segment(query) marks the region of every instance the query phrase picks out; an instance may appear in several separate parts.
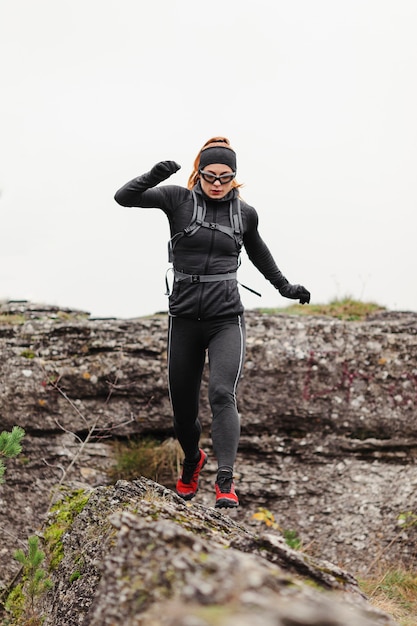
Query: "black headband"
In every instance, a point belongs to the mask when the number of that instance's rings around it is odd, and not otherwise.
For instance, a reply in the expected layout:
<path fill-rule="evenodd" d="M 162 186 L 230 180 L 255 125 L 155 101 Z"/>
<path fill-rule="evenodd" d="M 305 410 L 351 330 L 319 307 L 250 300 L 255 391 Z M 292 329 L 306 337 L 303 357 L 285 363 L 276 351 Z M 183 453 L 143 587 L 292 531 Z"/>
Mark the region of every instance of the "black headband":
<path fill-rule="evenodd" d="M 201 153 L 200 158 L 200 162 L 199 167 L 202 169 L 208 165 L 218 163 L 228 165 L 235 173 L 236 169 L 236 153 L 232 149 L 227 147 L 220 146 L 218 147 L 211 147 L 204 149 Z"/>

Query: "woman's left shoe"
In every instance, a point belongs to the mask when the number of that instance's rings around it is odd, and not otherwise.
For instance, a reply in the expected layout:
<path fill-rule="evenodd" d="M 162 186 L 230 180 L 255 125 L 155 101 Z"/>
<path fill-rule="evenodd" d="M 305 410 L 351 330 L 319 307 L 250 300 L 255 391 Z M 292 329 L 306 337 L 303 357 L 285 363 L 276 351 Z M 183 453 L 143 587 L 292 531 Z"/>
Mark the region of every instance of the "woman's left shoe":
<path fill-rule="evenodd" d="M 216 499 L 215 508 L 233 508 L 239 506 L 239 501 L 234 488 L 233 476 L 229 475 L 220 475 L 217 479 L 215 485 Z"/>

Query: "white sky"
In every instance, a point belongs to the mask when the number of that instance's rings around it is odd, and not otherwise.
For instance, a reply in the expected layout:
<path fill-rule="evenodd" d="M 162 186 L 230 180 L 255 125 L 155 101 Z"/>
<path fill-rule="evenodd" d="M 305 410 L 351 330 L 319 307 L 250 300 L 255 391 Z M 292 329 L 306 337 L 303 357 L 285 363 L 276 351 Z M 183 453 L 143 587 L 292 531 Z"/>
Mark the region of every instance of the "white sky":
<path fill-rule="evenodd" d="M 212 0 L 208 2 L 185 0 L 0 0 L 0 299 L 23 299 L 86 310 L 97 316 L 133 317 L 167 309 L 163 278 L 167 267 L 168 224 L 159 210 L 124 209 L 113 201 L 115 190 L 160 160 L 171 159 L 183 164 L 181 171 L 168 182 L 185 185 L 196 153 L 209 136 L 228 135 L 238 154 L 238 180 L 245 184 L 241 194 L 260 214 L 260 231 L 288 280 L 306 285 L 316 303 L 346 296 L 375 301 L 392 309 L 417 310 L 416 260 L 417 166 L 417 0 Z M 240 290 L 246 308 L 289 305 L 244 256 L 239 279 L 263 294 L 262 299 Z"/>

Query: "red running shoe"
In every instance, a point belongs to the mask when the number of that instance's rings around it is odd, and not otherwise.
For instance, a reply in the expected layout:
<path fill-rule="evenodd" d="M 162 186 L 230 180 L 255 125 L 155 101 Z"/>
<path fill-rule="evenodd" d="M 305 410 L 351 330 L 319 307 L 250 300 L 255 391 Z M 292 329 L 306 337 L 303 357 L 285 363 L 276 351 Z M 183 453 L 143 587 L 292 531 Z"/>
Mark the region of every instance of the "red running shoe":
<path fill-rule="evenodd" d="M 198 490 L 198 485 L 199 475 L 207 460 L 207 454 L 200 448 L 200 458 L 197 464 L 191 464 L 184 461 L 182 475 L 178 480 L 176 486 L 176 493 L 185 500 L 190 500 L 195 496 Z"/>
<path fill-rule="evenodd" d="M 233 476 L 227 475 L 223 476 L 220 474 L 215 484 L 216 498 L 215 508 L 231 508 L 239 506 L 239 501 L 234 488 Z"/>

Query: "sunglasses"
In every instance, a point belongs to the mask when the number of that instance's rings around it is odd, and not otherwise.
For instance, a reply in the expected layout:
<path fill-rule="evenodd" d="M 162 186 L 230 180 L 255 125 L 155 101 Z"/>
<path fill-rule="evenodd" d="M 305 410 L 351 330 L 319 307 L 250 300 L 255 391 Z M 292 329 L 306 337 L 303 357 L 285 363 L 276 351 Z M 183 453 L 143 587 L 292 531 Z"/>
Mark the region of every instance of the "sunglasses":
<path fill-rule="evenodd" d="M 235 178 L 236 174 L 235 172 L 223 174 L 219 176 L 211 173 L 205 172 L 203 170 L 199 170 L 199 173 L 205 182 L 213 184 L 217 181 L 222 185 L 229 183 Z"/>

